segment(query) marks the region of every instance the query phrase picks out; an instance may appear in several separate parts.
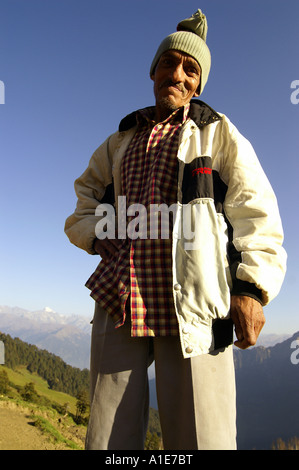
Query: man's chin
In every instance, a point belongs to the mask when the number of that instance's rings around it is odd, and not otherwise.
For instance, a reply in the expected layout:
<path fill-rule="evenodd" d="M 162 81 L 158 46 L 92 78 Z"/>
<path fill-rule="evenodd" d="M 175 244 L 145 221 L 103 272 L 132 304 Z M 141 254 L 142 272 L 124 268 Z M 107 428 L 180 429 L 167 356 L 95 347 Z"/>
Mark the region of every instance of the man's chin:
<path fill-rule="evenodd" d="M 168 97 L 164 97 L 160 99 L 159 103 L 160 107 L 171 112 L 172 112 L 180 108 L 181 107 L 178 103 L 173 101 L 171 98 Z"/>

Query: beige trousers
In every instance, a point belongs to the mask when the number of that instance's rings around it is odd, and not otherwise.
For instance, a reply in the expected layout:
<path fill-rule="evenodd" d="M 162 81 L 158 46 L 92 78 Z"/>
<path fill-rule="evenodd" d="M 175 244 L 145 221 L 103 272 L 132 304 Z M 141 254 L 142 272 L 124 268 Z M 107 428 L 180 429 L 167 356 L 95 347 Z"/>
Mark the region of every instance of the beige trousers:
<path fill-rule="evenodd" d="M 126 322 L 124 326 L 115 329 L 112 320 L 100 306 L 96 304 L 92 333 L 91 352 L 91 405 L 90 418 L 86 438 L 86 450 L 143 450 L 147 430 L 149 406 L 149 397 L 147 368 L 155 360 L 156 387 L 164 450 L 234 450 L 236 446 L 236 424 L 235 381 L 232 346 L 208 354 L 189 359 L 183 359 L 178 337 L 134 338 L 130 337 L 130 323 Z"/>

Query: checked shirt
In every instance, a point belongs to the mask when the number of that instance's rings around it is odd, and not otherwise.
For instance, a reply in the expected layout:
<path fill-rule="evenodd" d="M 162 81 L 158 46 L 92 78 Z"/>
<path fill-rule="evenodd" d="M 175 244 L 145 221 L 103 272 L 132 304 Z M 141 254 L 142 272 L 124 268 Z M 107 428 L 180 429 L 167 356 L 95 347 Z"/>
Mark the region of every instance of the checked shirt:
<path fill-rule="evenodd" d="M 176 111 L 163 122 L 156 124 L 154 120 L 155 108 L 147 108 L 137 112 L 137 130 L 124 155 L 121 168 L 122 193 L 126 198 L 127 208 L 133 204 L 141 204 L 147 208 L 147 221 L 139 215 L 139 227 L 136 222 L 136 215 L 127 218 L 128 229 L 131 221 L 134 225 L 136 235 L 142 224 L 148 229 L 135 239 L 127 237 L 115 258 L 106 264 L 102 261 L 85 285 L 91 290 L 91 297 L 99 303 L 112 317 L 117 328 L 123 324 L 127 314 L 131 313 L 131 336 L 157 336 L 178 335 L 178 329 L 172 293 L 172 252 L 171 211 L 170 213 L 169 236 L 165 239 L 165 232 L 161 232 L 161 223 L 158 224 L 159 229 L 154 238 L 150 236 L 150 204 L 165 204 L 169 206 L 177 202 L 177 155 L 179 134 L 182 124 L 187 120 L 189 105 Z M 161 222 L 161 217 L 156 218 Z"/>

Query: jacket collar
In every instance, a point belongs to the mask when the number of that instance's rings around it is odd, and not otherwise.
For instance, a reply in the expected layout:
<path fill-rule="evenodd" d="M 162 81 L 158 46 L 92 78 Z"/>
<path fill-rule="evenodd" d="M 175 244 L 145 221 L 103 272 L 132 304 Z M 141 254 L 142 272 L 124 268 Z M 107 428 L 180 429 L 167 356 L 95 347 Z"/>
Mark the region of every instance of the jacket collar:
<path fill-rule="evenodd" d="M 221 116 L 208 105 L 202 101 L 197 99 L 192 101 L 191 99 L 189 116 L 196 124 L 200 129 L 209 124 L 222 119 Z M 129 130 L 137 124 L 136 111 L 134 111 L 121 120 L 119 127 L 119 131 L 121 132 Z"/>
<path fill-rule="evenodd" d="M 189 115 L 190 117 L 196 124 L 200 129 L 207 125 L 214 123 L 214 122 L 222 119 L 222 117 L 213 109 L 208 105 L 202 101 L 198 100 L 191 100 L 191 103 Z"/>

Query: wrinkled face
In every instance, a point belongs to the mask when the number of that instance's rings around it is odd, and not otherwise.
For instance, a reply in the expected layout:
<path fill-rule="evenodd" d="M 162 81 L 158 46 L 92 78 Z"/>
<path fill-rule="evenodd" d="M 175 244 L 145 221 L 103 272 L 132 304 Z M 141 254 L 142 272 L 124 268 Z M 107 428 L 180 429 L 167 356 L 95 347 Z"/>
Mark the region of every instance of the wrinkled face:
<path fill-rule="evenodd" d="M 201 74 L 201 70 L 197 61 L 187 54 L 174 50 L 169 50 L 162 54 L 156 67 L 154 73 L 151 77 L 154 82 L 154 92 L 156 100 L 157 118 L 164 119 L 175 110 L 189 103 L 192 97 L 200 96 L 198 92 Z"/>

